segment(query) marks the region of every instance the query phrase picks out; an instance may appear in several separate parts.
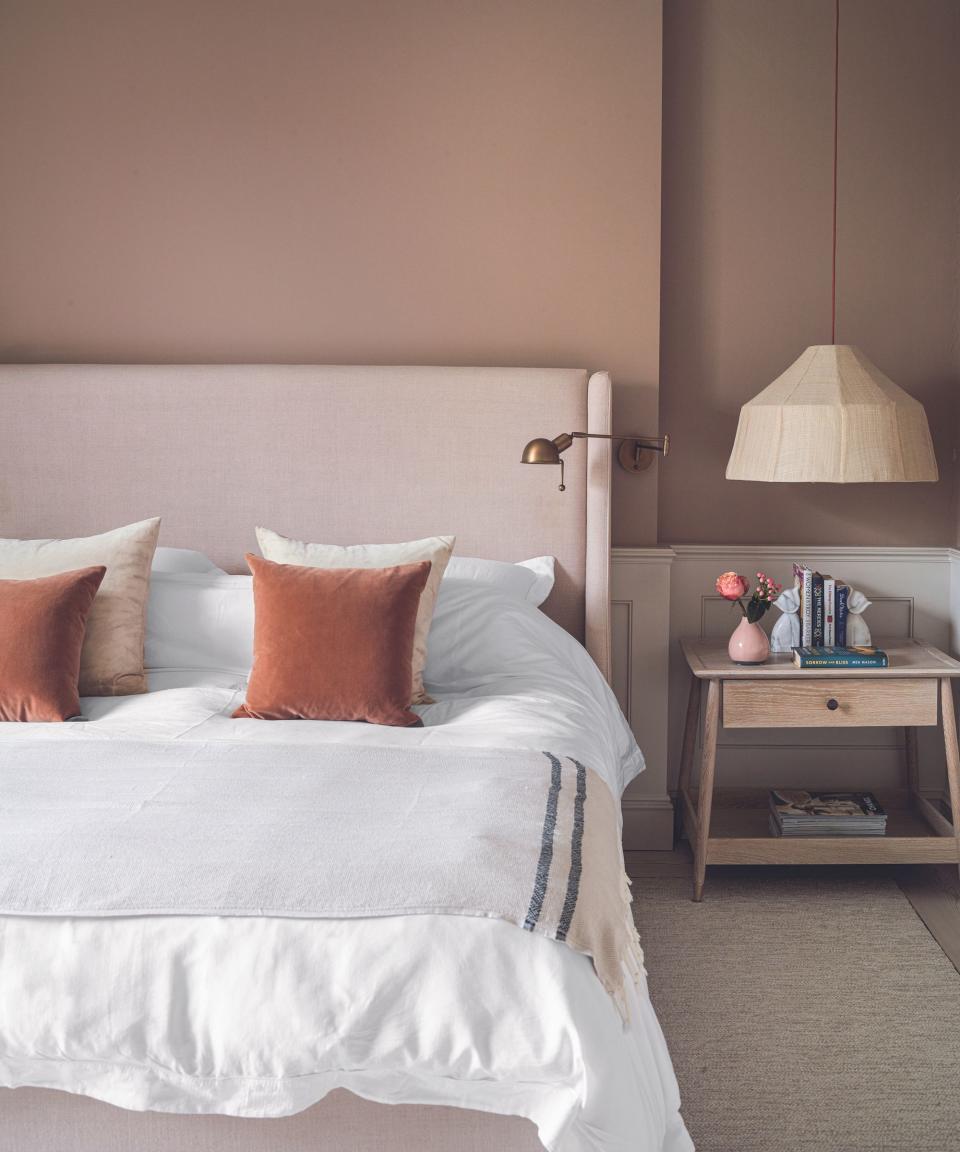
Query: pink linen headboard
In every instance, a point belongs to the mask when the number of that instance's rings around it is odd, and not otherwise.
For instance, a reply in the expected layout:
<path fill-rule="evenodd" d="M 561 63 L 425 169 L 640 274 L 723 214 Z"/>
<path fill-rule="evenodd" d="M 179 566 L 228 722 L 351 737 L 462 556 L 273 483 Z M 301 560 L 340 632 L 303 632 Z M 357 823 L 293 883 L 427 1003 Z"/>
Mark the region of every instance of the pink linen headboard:
<path fill-rule="evenodd" d="M 434 534 L 457 534 L 457 554 L 513 561 L 548 553 L 557 558 L 558 582 L 544 610 L 586 644 L 602 670 L 609 675 L 610 445 L 605 441 L 577 441 L 566 455 L 567 491 L 558 492 L 558 469 L 520 465 L 522 447 L 531 437 L 581 430 L 610 432 L 611 387 L 608 375 L 579 370 L 285 365 L 57 365 L 0 365 L 0 535 L 16 537 L 83 536 L 158 514 L 162 517 L 161 544 L 200 549 L 228 571 L 246 571 L 244 552 L 256 550 L 254 527 L 260 523 L 297 538 L 344 544 L 411 539 Z"/>

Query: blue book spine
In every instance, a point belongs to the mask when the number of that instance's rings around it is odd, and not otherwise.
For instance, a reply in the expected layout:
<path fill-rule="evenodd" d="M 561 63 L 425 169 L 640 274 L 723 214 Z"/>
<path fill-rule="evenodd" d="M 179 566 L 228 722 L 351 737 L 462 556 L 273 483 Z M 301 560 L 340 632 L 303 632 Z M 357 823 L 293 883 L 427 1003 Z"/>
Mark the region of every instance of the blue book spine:
<path fill-rule="evenodd" d="M 797 667 L 804 668 L 885 668 L 889 666 L 888 657 L 882 650 L 852 649 L 840 650 L 836 647 L 815 646 L 799 647 L 794 650 L 794 662 Z"/>
<path fill-rule="evenodd" d="M 846 646 L 846 634 L 848 611 L 848 605 L 849 587 L 842 584 L 837 584 L 835 591 L 836 600 L 835 639 L 836 646 L 841 647 Z"/>
<path fill-rule="evenodd" d="M 813 611 L 812 634 L 812 645 L 816 647 L 824 645 L 824 583 L 822 575 L 814 573 L 812 583 L 812 607 Z"/>

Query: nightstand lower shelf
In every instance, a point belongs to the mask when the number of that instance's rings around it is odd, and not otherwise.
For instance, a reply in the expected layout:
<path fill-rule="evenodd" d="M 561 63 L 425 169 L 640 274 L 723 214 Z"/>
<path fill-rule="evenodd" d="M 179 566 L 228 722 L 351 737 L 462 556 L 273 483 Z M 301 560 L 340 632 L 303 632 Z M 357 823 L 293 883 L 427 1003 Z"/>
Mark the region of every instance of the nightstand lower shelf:
<path fill-rule="evenodd" d="M 732 865 L 799 865 L 956 863 L 957 851 L 952 827 L 946 817 L 933 809 L 933 818 L 912 806 L 906 796 L 891 798 L 877 797 L 888 813 L 886 836 L 793 838 L 772 836 L 769 831 L 766 792 L 749 792 L 717 792 L 711 817 L 710 830 L 706 843 L 706 863 Z M 686 812 L 688 828 L 695 828 L 698 793 L 693 791 Z M 928 823 L 938 815 L 943 826 L 936 830 Z"/>

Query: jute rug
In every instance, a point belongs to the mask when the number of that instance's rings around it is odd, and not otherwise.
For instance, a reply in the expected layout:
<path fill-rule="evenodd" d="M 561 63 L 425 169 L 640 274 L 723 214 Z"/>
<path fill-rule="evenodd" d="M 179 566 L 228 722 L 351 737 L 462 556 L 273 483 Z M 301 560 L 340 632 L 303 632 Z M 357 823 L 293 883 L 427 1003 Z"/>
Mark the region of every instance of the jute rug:
<path fill-rule="evenodd" d="M 676 1067 L 687 1124 L 699 1152 L 952 1152 L 960 1150 L 960 977 L 891 878 L 873 871 L 814 869 L 728 870 L 709 872 L 703 904 L 691 903 L 689 880 L 672 877 L 634 880 L 635 909 L 650 976 L 651 993 Z"/>

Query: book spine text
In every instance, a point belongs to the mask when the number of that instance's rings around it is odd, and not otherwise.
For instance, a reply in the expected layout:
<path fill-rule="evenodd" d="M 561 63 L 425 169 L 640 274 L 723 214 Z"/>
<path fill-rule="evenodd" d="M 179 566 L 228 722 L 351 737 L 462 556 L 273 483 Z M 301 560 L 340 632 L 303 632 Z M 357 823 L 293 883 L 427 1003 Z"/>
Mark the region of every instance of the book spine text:
<path fill-rule="evenodd" d="M 812 581 L 813 575 L 810 569 L 804 567 L 801 571 L 801 621 L 802 625 L 801 634 L 801 644 L 807 647 L 813 643 L 813 633 L 812 626 L 813 622 L 812 605 Z"/>
<path fill-rule="evenodd" d="M 824 580 L 820 574 L 814 573 L 812 579 L 812 607 L 813 611 L 812 630 L 813 638 L 811 642 L 813 646 L 824 646 Z"/>
<path fill-rule="evenodd" d="M 830 577 L 824 577 L 823 593 L 824 601 L 824 645 L 833 647 L 836 643 L 835 634 L 835 580 Z"/>
<path fill-rule="evenodd" d="M 835 645 L 842 647 L 846 645 L 846 641 L 849 587 L 839 583 L 836 587 L 836 610 L 835 633 Z"/>
<path fill-rule="evenodd" d="M 888 668 L 888 661 L 886 657 L 861 656 L 857 657 L 831 657 L 809 656 L 799 654 L 794 662 L 801 668 L 815 667 L 838 668 L 858 667 L 869 668 Z"/>

